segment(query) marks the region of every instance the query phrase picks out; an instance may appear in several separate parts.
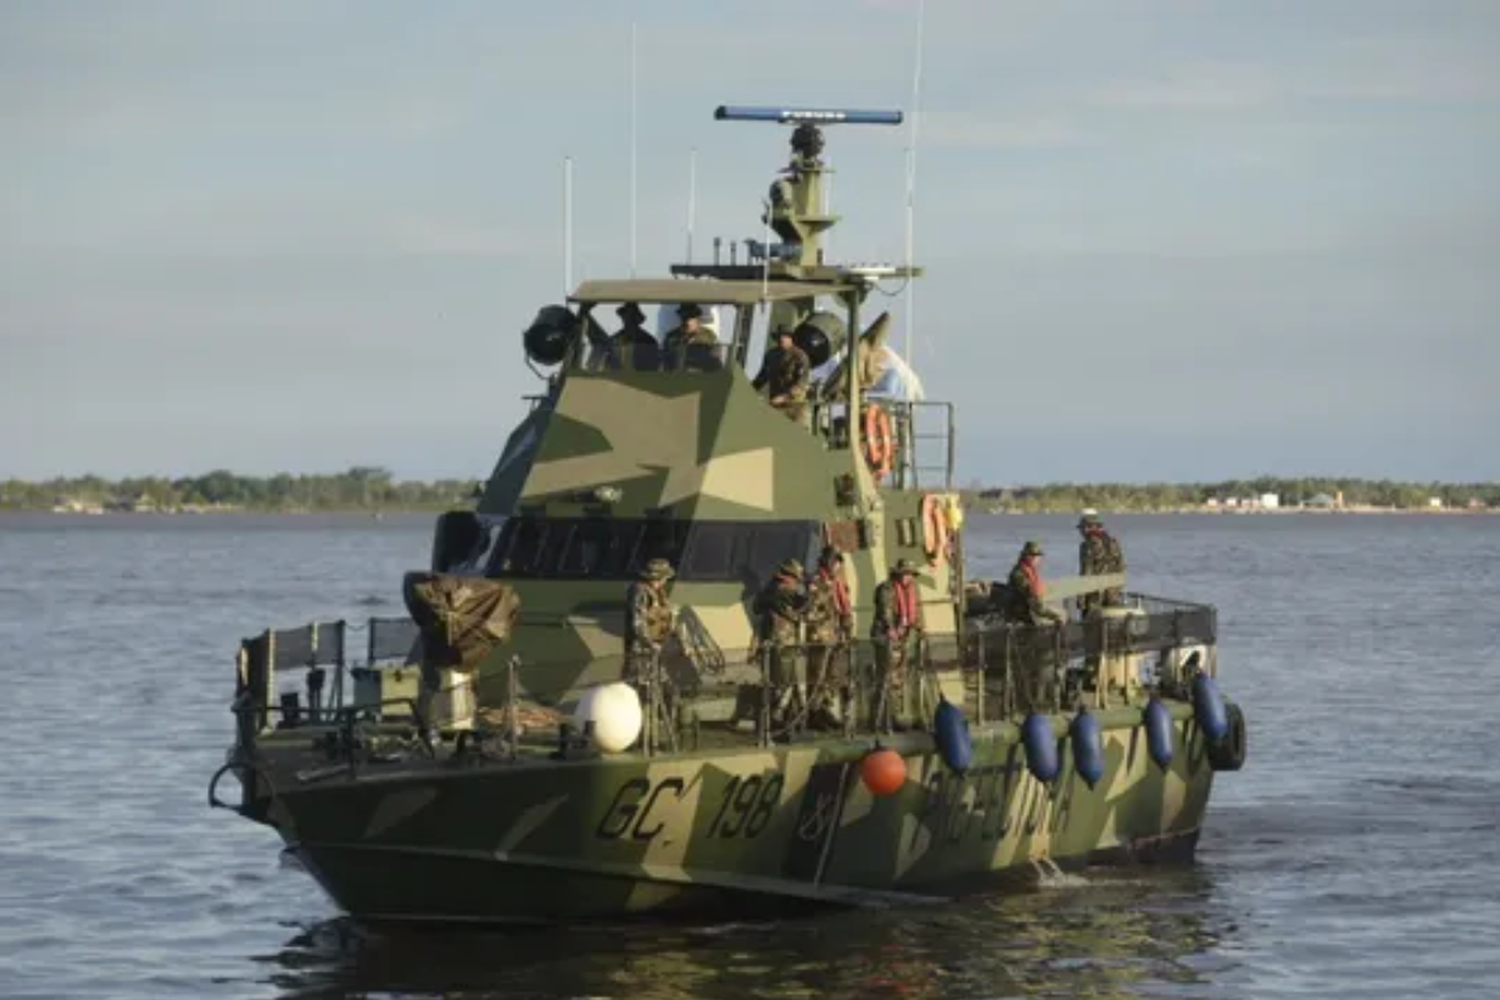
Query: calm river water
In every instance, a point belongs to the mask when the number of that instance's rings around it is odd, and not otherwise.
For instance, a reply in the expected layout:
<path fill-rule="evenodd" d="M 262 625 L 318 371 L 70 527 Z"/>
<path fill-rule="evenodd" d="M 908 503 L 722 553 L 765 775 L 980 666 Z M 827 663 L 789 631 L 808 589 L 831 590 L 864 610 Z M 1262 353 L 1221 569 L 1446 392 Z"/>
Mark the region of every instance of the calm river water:
<path fill-rule="evenodd" d="M 205 785 L 231 738 L 232 661 L 238 640 L 267 626 L 400 613 L 399 574 L 427 563 L 429 518 L 0 516 L 0 746 L 0 998 L 392 997 L 665 998 L 815 997 L 1492 998 L 1500 994 L 1500 579 L 1500 517 L 1147 516 L 1110 519 L 1125 545 L 1135 590 L 1207 600 L 1220 606 L 1222 685 L 1247 707 L 1250 755 L 1244 772 L 1219 777 L 1196 865 L 1180 870 L 1089 871 L 1082 880 L 917 912 L 862 912 L 770 925 L 513 933 L 367 931 L 342 920 L 305 874 L 279 865 L 275 834 L 205 804 Z M 975 517 L 970 520 L 972 556 L 985 574 L 1002 574 L 1027 536 L 1049 544 L 1055 575 L 1074 571 L 1071 518 Z"/>

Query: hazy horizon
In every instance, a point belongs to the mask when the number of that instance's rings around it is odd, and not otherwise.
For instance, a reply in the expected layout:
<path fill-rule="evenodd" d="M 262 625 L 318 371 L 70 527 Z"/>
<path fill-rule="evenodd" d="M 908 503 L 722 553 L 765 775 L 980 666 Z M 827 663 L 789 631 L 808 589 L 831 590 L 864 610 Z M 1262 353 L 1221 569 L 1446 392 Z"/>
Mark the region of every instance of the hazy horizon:
<path fill-rule="evenodd" d="M 1312 473 L 1259 473 L 1189 479 L 1165 480 L 1128 479 L 1122 480 L 1076 480 L 1024 481 L 1009 479 L 986 480 L 978 477 L 956 480 L 956 488 L 1036 489 L 1096 486 L 1168 487 L 1205 486 L 1233 483 L 1249 484 L 1265 479 L 1281 482 L 1300 480 L 1355 482 L 1369 484 L 1384 482 L 1413 486 L 1500 486 L 1500 479 L 1455 479 L 1451 480 L 1409 479 L 1393 476 L 1366 476 Z M 14 481 L 34 484 L 56 480 L 77 480 L 94 476 L 108 483 L 155 479 L 177 482 L 222 472 L 248 479 L 270 479 L 282 475 L 297 477 L 341 477 L 351 469 L 291 470 L 285 469 L 264 473 L 253 473 L 221 468 L 196 470 L 178 473 L 158 472 L 118 475 L 104 475 L 92 472 L 66 473 L 43 477 L 0 476 L 0 481 Z M 487 480 L 489 475 L 413 477 L 379 465 L 367 467 L 390 473 L 392 482 L 431 484 L 444 481 Z"/>
<path fill-rule="evenodd" d="M 678 0 L 572 8 L 454 3 L 420 11 L 385 2 L 213 6 L 149 0 L 121 7 L 78 2 L 0 8 L 0 477 L 326 473 L 375 464 L 403 479 L 484 478 L 539 383 L 521 360 L 520 330 L 563 291 L 561 160 L 574 158 L 574 279 L 629 274 L 629 26 L 638 23 L 638 273 L 659 274 L 684 256 L 689 150 L 698 150 L 697 259 L 720 237 L 761 238 L 760 199 L 787 155 L 784 128 L 712 121 L 718 103 L 912 108 L 916 0 L 865 0 L 720 8 Z M 926 3 L 916 194 L 915 365 L 930 397 L 958 403 L 959 482 L 1208 482 L 1265 475 L 1465 482 L 1498 480 L 1500 329 L 1500 6 L 1480 0 L 1221 3 L 1135 0 L 1109 6 L 937 0 Z M 833 256 L 901 260 L 908 128 L 829 128 L 835 177 Z M 895 345 L 906 342 L 904 300 L 876 297 L 869 307 L 892 309 Z"/>

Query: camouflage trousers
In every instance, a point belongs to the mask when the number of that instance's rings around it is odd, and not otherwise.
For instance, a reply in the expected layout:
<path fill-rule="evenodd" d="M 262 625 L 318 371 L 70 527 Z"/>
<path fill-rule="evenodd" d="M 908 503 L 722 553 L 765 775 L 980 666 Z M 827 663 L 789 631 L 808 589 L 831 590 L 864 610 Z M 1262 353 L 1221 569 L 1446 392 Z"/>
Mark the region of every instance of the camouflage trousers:
<path fill-rule="evenodd" d="M 1124 605 L 1123 591 L 1119 587 L 1105 591 L 1080 595 L 1077 602 L 1079 610 L 1081 615 L 1087 615 L 1096 610 L 1105 607 L 1119 607 Z"/>
<path fill-rule="evenodd" d="M 783 726 L 789 725 L 808 708 L 806 666 L 802 651 L 794 647 L 773 645 L 763 653 L 767 658 L 768 679 L 770 684 L 772 713 L 775 724 Z"/>
<path fill-rule="evenodd" d="M 660 662 L 661 653 L 659 648 L 641 642 L 627 651 L 621 679 L 637 689 L 644 699 L 654 688 L 659 686 L 661 690 L 661 698 L 669 700 L 673 690 L 673 685 L 670 677 Z"/>
<path fill-rule="evenodd" d="M 635 643 L 626 649 L 620 680 L 633 685 L 639 685 L 650 676 L 659 651 L 648 643 Z"/>
<path fill-rule="evenodd" d="M 1061 694 L 1060 662 L 1057 653 L 1058 631 L 1054 626 L 1025 626 L 1015 629 L 1010 659 L 1010 678 L 1021 711 L 1049 710 L 1055 707 Z"/>
<path fill-rule="evenodd" d="M 826 715 L 831 721 L 838 721 L 843 713 L 842 707 L 849 682 L 847 674 L 847 657 L 845 648 L 830 636 L 820 641 L 812 641 L 807 647 L 807 667 L 809 694 L 809 711 L 811 716 Z"/>
<path fill-rule="evenodd" d="M 643 711 L 651 711 L 654 702 L 657 725 L 666 725 L 670 730 L 677 715 L 677 692 L 670 676 L 660 661 L 661 653 L 659 648 L 646 643 L 637 643 L 627 650 L 621 679 L 635 689 L 641 700 Z"/>
<path fill-rule="evenodd" d="M 924 717 L 923 695 L 919 653 L 919 638 L 913 633 L 889 643 L 878 637 L 874 643 L 876 677 L 874 724 L 880 728 L 892 727 L 902 729 L 920 725 Z"/>

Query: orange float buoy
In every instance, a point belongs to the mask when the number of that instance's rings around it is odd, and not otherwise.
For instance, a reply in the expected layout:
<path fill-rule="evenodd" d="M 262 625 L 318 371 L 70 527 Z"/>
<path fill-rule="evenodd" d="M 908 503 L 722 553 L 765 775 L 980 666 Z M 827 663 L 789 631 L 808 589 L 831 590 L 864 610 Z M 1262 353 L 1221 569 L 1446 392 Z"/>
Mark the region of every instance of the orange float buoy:
<path fill-rule="evenodd" d="M 864 757 L 860 766 L 862 781 L 875 796 L 888 796 L 900 790 L 906 782 L 906 766 L 902 757 L 893 750 L 885 748 L 877 748 Z"/>

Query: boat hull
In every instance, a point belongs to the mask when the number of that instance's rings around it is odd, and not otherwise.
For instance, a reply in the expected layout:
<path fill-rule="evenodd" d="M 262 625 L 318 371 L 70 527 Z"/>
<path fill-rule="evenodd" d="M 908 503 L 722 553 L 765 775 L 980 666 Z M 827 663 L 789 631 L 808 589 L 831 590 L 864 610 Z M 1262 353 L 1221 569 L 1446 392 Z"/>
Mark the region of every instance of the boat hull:
<path fill-rule="evenodd" d="M 944 899 L 1009 880 L 1034 881 L 1039 865 L 1069 867 L 1098 861 L 1191 859 L 1215 773 L 1188 704 L 1175 702 L 1172 709 L 1174 756 L 1165 768 L 1152 761 L 1139 708 L 1101 711 L 1104 771 L 1092 788 L 1077 771 L 1068 741 L 1067 717 L 1050 719 L 1061 771 L 1048 785 L 1030 773 L 1019 727 L 1008 723 L 974 729 L 972 763 L 962 775 L 950 770 L 927 733 L 899 734 L 884 741 L 905 760 L 907 779 L 895 793 L 877 797 L 860 778 L 860 761 L 872 748 L 869 740 L 645 757 L 627 755 L 576 761 L 369 767 L 359 775 L 282 788 L 265 812 L 297 858 L 343 910 L 358 918 L 532 923 L 643 916 L 744 917 L 820 906 L 881 905 Z"/>

